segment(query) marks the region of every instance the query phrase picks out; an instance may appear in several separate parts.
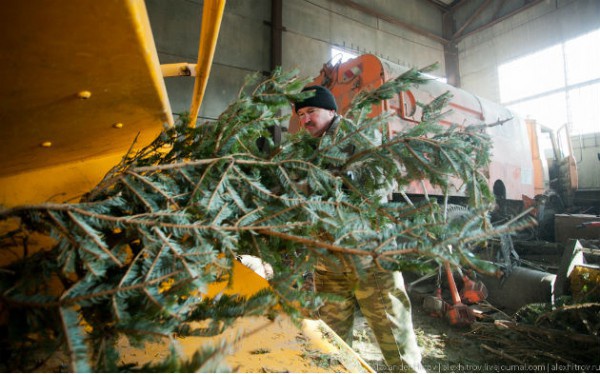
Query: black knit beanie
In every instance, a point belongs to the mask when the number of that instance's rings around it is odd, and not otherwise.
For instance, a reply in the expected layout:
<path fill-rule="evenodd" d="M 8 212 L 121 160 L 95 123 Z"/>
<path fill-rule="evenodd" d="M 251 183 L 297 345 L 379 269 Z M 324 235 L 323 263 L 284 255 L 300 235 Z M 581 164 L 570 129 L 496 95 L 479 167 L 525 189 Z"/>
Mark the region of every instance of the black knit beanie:
<path fill-rule="evenodd" d="M 326 88 L 322 86 L 315 85 L 313 86 L 308 86 L 303 89 L 302 92 L 313 90 L 315 91 L 315 95 L 306 99 L 302 101 L 296 102 L 294 105 L 296 113 L 300 109 L 306 107 L 316 107 L 331 110 L 337 111 L 337 105 L 334 97 L 330 91 Z"/>

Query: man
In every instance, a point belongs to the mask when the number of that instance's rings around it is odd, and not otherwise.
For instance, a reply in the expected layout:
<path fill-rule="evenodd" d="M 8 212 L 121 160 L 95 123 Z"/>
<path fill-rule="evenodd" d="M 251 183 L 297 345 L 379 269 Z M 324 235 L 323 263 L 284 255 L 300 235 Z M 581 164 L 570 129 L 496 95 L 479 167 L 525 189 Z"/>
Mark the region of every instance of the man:
<path fill-rule="evenodd" d="M 423 371 L 421 364 L 421 355 L 413 329 L 410 304 L 401 273 L 383 271 L 374 265 L 370 256 L 354 259 L 344 254 L 338 263 L 318 261 L 315 271 L 315 287 L 318 292 L 333 294 L 343 298 L 343 302 L 326 302 L 319 310 L 319 316 L 325 322 L 343 339 L 351 346 L 356 302 L 373 331 L 386 362 L 394 372 L 405 371 Z M 320 86 L 304 87 L 303 91 L 314 91 L 315 95 L 293 104 L 302 127 L 315 137 L 331 136 L 336 130 L 342 118 L 337 112 L 336 100 L 327 88 Z M 359 277 L 351 261 L 360 261 L 360 265 L 365 270 Z"/>
<path fill-rule="evenodd" d="M 310 86 L 305 88 L 301 91 L 315 90 L 315 95 L 295 104 L 294 106 L 301 125 L 314 137 L 321 137 L 329 128 L 333 131 L 339 122 L 340 116 L 336 114 L 337 106 L 335 99 L 331 93 L 327 88 L 320 86 Z"/>

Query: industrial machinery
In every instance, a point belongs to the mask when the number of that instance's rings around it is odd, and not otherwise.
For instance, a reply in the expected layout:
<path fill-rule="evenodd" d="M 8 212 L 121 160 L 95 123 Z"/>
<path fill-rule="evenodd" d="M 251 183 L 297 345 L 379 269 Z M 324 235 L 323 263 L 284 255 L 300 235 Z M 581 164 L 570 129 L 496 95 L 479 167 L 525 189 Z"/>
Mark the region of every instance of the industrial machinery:
<path fill-rule="evenodd" d="M 423 112 L 420 104 L 426 104 L 443 93 L 450 92 L 452 97 L 448 105 L 448 112 L 442 124 L 473 125 L 486 125 L 486 130 L 492 141 L 492 157 L 487 173 L 489 185 L 495 196 L 498 205 L 495 220 L 508 219 L 528 208 L 538 222 L 537 226 L 520 234 L 521 239 L 565 242 L 569 238 L 598 238 L 598 228 L 579 226 L 581 222 L 595 221 L 600 210 L 599 185 L 579 187 L 578 162 L 574 156 L 573 141 L 566 125 L 554 130 L 533 119 L 523 119 L 507 108 L 461 89 L 452 86 L 432 77 L 427 83 L 403 92 L 373 107 L 371 115 L 375 116 L 385 112 L 392 114 L 385 130 L 391 136 L 405 127 L 417 125 Z M 327 86 L 336 98 L 339 110 L 342 114 L 347 110 L 353 98 L 361 91 L 374 89 L 406 72 L 409 68 L 392 63 L 372 54 L 365 54 L 345 62 L 334 64 L 326 62 L 311 84 Z M 426 195 L 430 197 L 440 197 L 442 193 L 426 181 L 412 183 L 399 193 L 394 195 L 394 199 L 419 199 Z M 448 201 L 460 204 L 463 193 L 458 185 Z M 297 118 L 293 115 L 288 130 L 293 133 L 299 130 Z M 582 175 L 595 171 L 581 171 Z"/>
<path fill-rule="evenodd" d="M 416 126 L 420 121 L 423 112 L 420 104 L 426 104 L 448 91 L 453 96 L 448 105 L 449 110 L 441 125 L 486 125 L 485 130 L 492 140 L 492 157 L 487 173 L 488 183 L 496 198 L 498 209 L 494 212 L 495 220 L 508 220 L 527 209 L 540 222 L 537 227 L 520 234 L 528 239 L 553 238 L 554 215 L 573 202 L 573 193 L 577 188 L 577 174 L 576 165 L 569 148 L 569 138 L 564 129 L 553 131 L 531 120 L 524 121 L 515 113 L 505 107 L 433 78 L 427 82 L 417 87 L 400 93 L 378 105 L 374 105 L 370 115 L 375 116 L 385 113 L 391 114 L 385 130 L 390 137 L 408 126 Z M 374 89 L 406 72 L 408 68 L 390 62 L 371 54 L 365 54 L 341 63 L 325 63 L 320 73 L 311 83 L 329 88 L 337 100 L 339 112 L 344 114 L 355 96 L 361 91 Z M 552 294 L 552 281 L 554 275 L 512 265 L 515 253 L 510 237 L 504 236 L 499 254 L 502 258 L 499 264 L 504 267 L 506 276 L 511 275 L 513 279 L 498 281 L 497 277 L 488 277 L 486 283 L 497 293 L 505 284 L 528 285 L 527 297 L 522 298 L 519 303 L 549 301 Z M 395 200 L 443 197 L 441 191 L 425 181 L 410 184 L 393 196 Z M 464 311 L 457 291 L 451 293 L 456 308 L 445 302 L 436 291 L 425 300 L 433 314 L 444 315 L 449 310 Z M 467 297 L 482 299 L 488 294 L 480 282 L 471 283 L 466 279 L 465 285 L 471 291 Z M 455 185 L 448 202 L 461 205 L 465 194 L 460 185 Z M 300 131 L 300 124 L 293 115 L 288 129 L 292 133 Z M 543 149 L 547 142 L 542 141 L 542 136 L 547 136 L 551 139 L 549 152 Z M 550 163 L 546 158 L 546 153 L 552 153 L 555 161 Z M 465 318 L 454 319 L 466 322 L 471 317 L 464 313 Z"/>
<path fill-rule="evenodd" d="M 420 120 L 423 111 L 418 103 L 427 103 L 449 90 L 453 97 L 448 105 L 451 110 L 442 123 L 448 125 L 452 124 L 467 125 L 487 124 L 492 125 L 487 130 L 493 138 L 494 156 L 489 169 L 489 180 L 495 194 L 504 199 L 520 201 L 523 195 L 534 197 L 533 169 L 530 144 L 527 137 L 526 129 L 515 115 L 505 108 L 444 83 L 432 79 L 415 90 L 408 90 L 373 107 L 371 115 L 375 116 L 387 111 L 393 114 L 385 129 L 391 137 L 406 126 L 416 125 Z M 341 64 L 333 65 L 325 64 L 320 74 L 312 83 L 328 87 L 336 98 L 340 112 L 344 113 L 356 94 L 362 90 L 373 89 L 405 72 L 408 68 L 393 64 L 371 54 L 365 54 Z M 438 195 L 442 193 L 424 180 L 424 184 L 414 182 L 403 191 L 407 196 Z M 299 129 L 297 123 L 292 120 L 289 131 L 293 133 Z M 456 186 L 455 195 L 461 196 L 460 186 Z"/>

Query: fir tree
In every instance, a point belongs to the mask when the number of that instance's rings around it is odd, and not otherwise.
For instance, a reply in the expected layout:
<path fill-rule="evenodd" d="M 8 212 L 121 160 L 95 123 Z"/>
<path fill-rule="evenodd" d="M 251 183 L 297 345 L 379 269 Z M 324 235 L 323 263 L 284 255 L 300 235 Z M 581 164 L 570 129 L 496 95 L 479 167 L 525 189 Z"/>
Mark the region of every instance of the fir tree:
<path fill-rule="evenodd" d="M 193 127 L 183 121 L 161 133 L 155 141 L 137 152 L 127 154 L 80 203 L 21 206 L 0 212 L 1 219 L 20 219 L 20 228 L 3 236 L 3 242 L 22 239 L 24 256 L 1 270 L 0 283 L 3 311 L 9 322 L 3 327 L 2 354 L 7 370 L 28 371 L 35 369 L 28 353 L 46 357 L 58 349 L 68 353 L 73 371 L 219 371 L 227 344 L 217 344 L 200 350 L 187 362 L 173 352 L 163 363 L 120 367 L 115 343 L 121 335 L 137 345 L 159 337 L 219 334 L 240 316 L 288 314 L 297 321 L 315 309 L 324 296 L 305 290 L 303 274 L 310 272 L 318 255 L 336 262 L 336 253 L 372 257 L 377 265 L 390 270 L 422 267 L 425 260 L 447 261 L 485 271 L 494 270 L 472 253 L 476 245 L 528 222 L 493 228 L 488 218 L 494 202 L 483 172 L 489 162 L 490 142 L 481 127 L 443 127 L 438 124 L 449 97 L 445 94 L 424 106 L 422 122 L 391 138 L 383 136 L 387 116 L 369 117 L 372 105 L 425 80 L 420 71 L 412 70 L 374 90 L 357 95 L 334 137 L 314 138 L 305 132 L 290 134 L 281 145 L 272 143 L 269 127 L 287 124 L 288 116 L 280 114 L 294 101 L 311 94 L 299 92 L 308 83 L 295 74 L 276 70 L 270 78 L 259 83 L 256 75 L 247 80 L 237 99 L 215 121 Z M 247 299 L 235 296 L 212 298 L 204 296 L 208 283 L 228 279 L 235 256 L 242 254 L 258 256 L 275 268 L 270 288 Z M 471 204 L 459 220 L 447 221 L 445 205 L 429 199 L 423 202 L 382 202 L 380 192 L 425 179 L 449 193 L 452 181 L 461 181 Z M 55 245 L 32 255 L 26 253 L 26 238 L 34 232 L 53 237 Z M 256 145 L 258 137 L 270 144 L 268 153 Z M 189 322 L 203 321 L 205 329 L 192 329 Z M 51 292 L 48 284 L 60 284 Z"/>

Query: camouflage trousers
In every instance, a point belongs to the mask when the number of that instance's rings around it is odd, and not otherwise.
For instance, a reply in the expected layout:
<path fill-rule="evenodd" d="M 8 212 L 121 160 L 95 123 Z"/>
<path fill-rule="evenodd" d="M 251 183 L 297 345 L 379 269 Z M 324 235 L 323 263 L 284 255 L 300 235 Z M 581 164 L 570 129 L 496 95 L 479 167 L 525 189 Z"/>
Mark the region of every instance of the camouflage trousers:
<path fill-rule="evenodd" d="M 423 372 L 421 364 L 421 355 L 413 328 L 410 301 L 404 286 L 403 278 L 401 272 L 384 272 L 374 267 L 369 267 L 360 278 L 353 272 L 332 272 L 317 268 L 315 272 L 315 287 L 318 292 L 334 294 L 344 299 L 340 302 L 326 302 L 319 310 L 319 317 L 326 323 L 343 339 L 352 347 L 353 328 L 355 307 L 357 302 L 360 310 L 373 332 L 387 364 L 393 372 Z"/>

